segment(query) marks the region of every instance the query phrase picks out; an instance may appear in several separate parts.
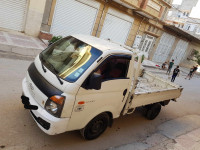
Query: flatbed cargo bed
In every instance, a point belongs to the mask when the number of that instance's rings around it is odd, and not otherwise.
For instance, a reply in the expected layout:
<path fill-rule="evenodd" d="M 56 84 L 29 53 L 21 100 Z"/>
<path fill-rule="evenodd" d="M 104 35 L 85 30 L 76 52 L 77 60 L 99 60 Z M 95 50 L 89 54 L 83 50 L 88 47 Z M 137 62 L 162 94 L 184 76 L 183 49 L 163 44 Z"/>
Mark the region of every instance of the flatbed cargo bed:
<path fill-rule="evenodd" d="M 135 92 L 131 107 L 132 108 L 134 108 L 146 105 L 164 101 L 167 100 L 174 100 L 177 98 L 179 98 L 183 89 L 182 87 L 176 84 L 162 78 L 158 76 L 147 71 L 144 71 L 144 72 L 143 76 L 138 78 L 139 81 L 135 90 Z"/>

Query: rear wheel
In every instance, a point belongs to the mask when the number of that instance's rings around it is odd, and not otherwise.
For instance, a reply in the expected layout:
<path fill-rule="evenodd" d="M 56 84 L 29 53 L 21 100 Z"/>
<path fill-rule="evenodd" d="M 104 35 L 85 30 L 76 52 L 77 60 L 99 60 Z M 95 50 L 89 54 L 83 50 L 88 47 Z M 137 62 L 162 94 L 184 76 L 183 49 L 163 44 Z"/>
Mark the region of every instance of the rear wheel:
<path fill-rule="evenodd" d="M 155 103 L 155 104 L 150 105 L 146 107 L 147 109 L 146 115 L 145 115 L 147 119 L 152 120 L 156 118 L 160 112 L 161 108 L 161 105 L 159 103 Z"/>
<path fill-rule="evenodd" d="M 105 131 L 109 124 L 109 115 L 107 113 L 103 113 L 97 116 L 88 123 L 86 127 L 81 130 L 81 134 L 86 140 L 90 140 L 94 139 L 98 137 Z"/>

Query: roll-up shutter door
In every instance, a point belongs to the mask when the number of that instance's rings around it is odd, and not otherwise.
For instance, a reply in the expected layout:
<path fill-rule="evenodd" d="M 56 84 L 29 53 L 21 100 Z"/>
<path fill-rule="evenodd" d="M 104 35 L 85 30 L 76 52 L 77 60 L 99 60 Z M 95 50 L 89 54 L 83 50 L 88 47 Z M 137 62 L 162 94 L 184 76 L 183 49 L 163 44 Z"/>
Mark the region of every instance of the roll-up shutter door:
<path fill-rule="evenodd" d="M 99 7 L 100 7 L 100 3 L 97 2 L 92 0 L 86 0 L 88 1 L 80 0 L 79 1 L 73 0 L 57 0 L 54 13 L 53 20 L 51 28 L 51 32 L 52 34 L 57 36 L 60 35 L 65 36 L 73 34 L 84 34 L 91 35 L 95 22 Z M 87 3 L 87 4 L 84 3 L 88 2 Z"/>
<path fill-rule="evenodd" d="M 173 54 L 171 58 L 172 59 L 174 59 L 174 63 L 177 65 L 179 65 L 179 64 L 184 56 L 188 46 L 188 42 L 182 40 L 178 40 L 180 41 L 177 43 L 176 49 L 175 49 Z"/>
<path fill-rule="evenodd" d="M 25 16 L 26 18 L 27 8 L 27 0 L 0 0 L 0 27 L 3 28 L 10 29 L 18 31 L 22 31 L 24 30 Z"/>
<path fill-rule="evenodd" d="M 164 34 L 162 35 L 158 45 L 155 53 L 152 60 L 156 62 L 165 62 L 170 52 L 172 47 L 175 40 L 175 37 L 166 33 L 162 33 Z"/>
<path fill-rule="evenodd" d="M 125 44 L 126 41 L 130 30 L 131 30 L 132 24 L 134 20 L 133 18 L 114 9 L 110 8 L 109 7 L 108 14 L 107 12 L 106 17 L 103 26 L 100 36 L 100 37 L 105 39 L 109 39 L 113 41 L 117 42 L 121 44 Z"/>

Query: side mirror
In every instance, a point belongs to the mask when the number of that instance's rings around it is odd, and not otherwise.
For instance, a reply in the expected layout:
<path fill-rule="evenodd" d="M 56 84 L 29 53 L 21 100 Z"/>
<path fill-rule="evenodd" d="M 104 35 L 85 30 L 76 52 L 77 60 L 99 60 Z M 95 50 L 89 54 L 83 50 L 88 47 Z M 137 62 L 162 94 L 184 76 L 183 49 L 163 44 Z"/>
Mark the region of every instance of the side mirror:
<path fill-rule="evenodd" d="M 90 77 L 89 79 L 89 83 L 88 84 L 87 89 L 93 89 L 97 90 L 101 89 L 101 82 L 102 76 L 101 75 L 97 73 L 93 73 Z"/>

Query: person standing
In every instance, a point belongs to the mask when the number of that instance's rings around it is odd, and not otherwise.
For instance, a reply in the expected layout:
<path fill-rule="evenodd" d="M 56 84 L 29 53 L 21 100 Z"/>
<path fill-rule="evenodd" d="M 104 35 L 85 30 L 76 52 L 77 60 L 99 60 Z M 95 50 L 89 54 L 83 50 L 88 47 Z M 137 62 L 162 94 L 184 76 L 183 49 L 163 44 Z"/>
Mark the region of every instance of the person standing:
<path fill-rule="evenodd" d="M 191 69 L 190 67 L 190 72 L 188 74 L 185 79 L 189 78 L 189 81 L 192 77 L 192 76 L 194 69 L 194 65 Z"/>
<path fill-rule="evenodd" d="M 174 60 L 172 60 L 169 64 L 168 69 L 166 74 L 168 74 L 169 75 L 174 64 Z"/>
<path fill-rule="evenodd" d="M 174 82 L 176 77 L 177 77 L 177 74 L 179 77 L 179 71 L 180 73 L 179 66 L 178 66 L 174 69 L 173 74 L 171 80 L 171 82 Z"/>

